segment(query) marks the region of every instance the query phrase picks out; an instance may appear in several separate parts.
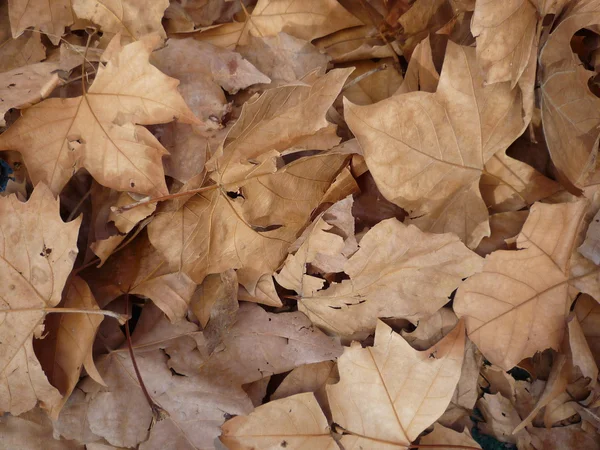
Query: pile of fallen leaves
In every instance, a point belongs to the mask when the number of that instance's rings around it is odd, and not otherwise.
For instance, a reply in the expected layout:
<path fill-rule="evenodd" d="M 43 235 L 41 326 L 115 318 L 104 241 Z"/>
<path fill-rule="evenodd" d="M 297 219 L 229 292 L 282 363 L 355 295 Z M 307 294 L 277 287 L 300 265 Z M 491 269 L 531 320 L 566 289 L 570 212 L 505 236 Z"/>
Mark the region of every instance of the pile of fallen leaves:
<path fill-rule="evenodd" d="M 599 449 L 600 441 L 600 166 L 597 162 L 600 117 L 600 0 L 7 0 L 0 6 L 0 450 L 116 449 L 165 450 L 224 449 L 375 449 L 438 448 Z"/>

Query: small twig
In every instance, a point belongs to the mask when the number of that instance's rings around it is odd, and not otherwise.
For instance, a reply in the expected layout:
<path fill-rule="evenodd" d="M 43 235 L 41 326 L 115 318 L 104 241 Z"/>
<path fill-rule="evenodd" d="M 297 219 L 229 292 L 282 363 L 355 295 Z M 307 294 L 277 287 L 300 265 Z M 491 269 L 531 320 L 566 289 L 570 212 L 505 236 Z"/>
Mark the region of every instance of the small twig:
<path fill-rule="evenodd" d="M 213 185 L 199 188 L 158 197 L 144 199 L 137 202 L 121 206 L 122 207 L 111 207 L 112 211 L 119 214 L 143 205 L 151 204 L 186 196 L 213 190 L 217 189 L 220 185 Z"/>
<path fill-rule="evenodd" d="M 91 189 L 91 186 L 88 190 L 75 206 L 73 210 L 72 210 L 67 218 L 66 222 L 70 222 L 74 219 L 75 215 L 85 200 L 90 196 L 92 187 Z"/>
<path fill-rule="evenodd" d="M 86 314 L 101 315 L 115 318 L 123 325 L 126 321 L 128 316 L 121 314 L 117 313 L 113 311 L 105 310 L 70 308 L 64 308 L 58 307 L 56 308 L 26 308 L 4 309 L 0 310 L 0 314 L 4 314 L 18 312 L 28 312 L 39 311 L 47 313 L 63 313 Z"/>
<path fill-rule="evenodd" d="M 388 68 L 387 64 L 383 64 L 379 66 L 358 76 L 350 81 L 342 88 L 342 92 L 343 92 L 349 88 L 359 83 L 364 79 L 376 73 L 387 69 Z"/>
<path fill-rule="evenodd" d="M 164 419 L 169 416 L 168 412 L 154 402 L 147 389 L 144 383 L 135 358 L 129 327 L 128 319 L 125 323 L 125 330 L 127 343 L 133 367 L 141 389 L 152 411 L 152 423 L 150 428 L 152 428 L 156 422 Z M 125 296 L 126 306 L 126 311 L 128 318 L 130 314 L 129 310 L 130 306 L 129 295 L 127 292 Z"/>

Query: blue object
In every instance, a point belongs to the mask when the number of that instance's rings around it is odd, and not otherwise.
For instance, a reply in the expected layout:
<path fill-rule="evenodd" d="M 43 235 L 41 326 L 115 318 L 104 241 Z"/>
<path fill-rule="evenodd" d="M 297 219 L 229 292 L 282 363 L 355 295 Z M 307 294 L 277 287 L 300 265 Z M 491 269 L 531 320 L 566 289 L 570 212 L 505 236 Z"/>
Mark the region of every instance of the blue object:
<path fill-rule="evenodd" d="M 9 180 L 14 180 L 14 177 L 9 176 L 13 173 L 13 170 L 7 162 L 1 159 L 0 160 L 0 192 L 3 192 L 6 188 Z"/>

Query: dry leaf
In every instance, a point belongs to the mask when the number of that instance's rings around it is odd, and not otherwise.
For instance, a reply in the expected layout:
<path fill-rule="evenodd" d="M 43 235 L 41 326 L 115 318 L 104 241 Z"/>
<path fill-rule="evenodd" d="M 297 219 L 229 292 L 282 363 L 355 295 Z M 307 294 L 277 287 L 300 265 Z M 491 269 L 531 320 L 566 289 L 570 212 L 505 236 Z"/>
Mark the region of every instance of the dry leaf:
<path fill-rule="evenodd" d="M 482 69 L 485 73 L 485 82 L 490 84 L 499 82 L 510 81 L 513 88 L 522 75 L 528 63 L 531 49 L 537 36 L 538 14 L 534 5 L 529 0 L 510 0 L 505 2 L 481 1 L 476 2 L 471 27 L 472 32 L 476 39 L 477 58 Z"/>
<path fill-rule="evenodd" d="M 299 39 L 283 32 L 273 36 L 261 37 L 249 36 L 248 44 L 237 47 L 237 51 L 263 73 L 270 78 L 275 85 L 287 83 L 300 79 L 307 74 L 317 69 L 324 73 L 330 58 L 326 55 L 321 53 L 317 48 L 305 40 Z"/>
<path fill-rule="evenodd" d="M 562 17 L 540 52 L 541 76 L 541 107 L 544 133 L 553 162 L 566 178 L 577 187 L 583 187 L 594 166 L 598 149 L 598 120 L 595 113 L 600 106 L 600 100 L 589 90 L 588 79 L 595 74 L 585 69 L 577 55 L 571 52 L 570 41 L 574 34 L 580 29 L 600 23 L 600 6 L 594 0 L 582 0 L 573 3 L 566 14 Z"/>
<path fill-rule="evenodd" d="M 251 13 L 244 22 L 238 22 L 230 23 L 196 34 L 195 38 L 226 48 L 234 49 L 238 45 L 248 44 L 249 36 L 273 36 L 282 31 L 295 37 L 309 41 L 348 27 L 363 25 L 362 23 L 347 11 L 335 0 L 308 0 L 301 2 L 293 0 L 259 0 Z"/>
<path fill-rule="evenodd" d="M 402 337 L 415 349 L 421 351 L 425 350 L 438 342 L 454 328 L 458 322 L 458 319 L 451 308 L 443 307 L 438 310 L 430 316 L 420 321 L 416 329 L 411 332 L 401 331 Z"/>
<path fill-rule="evenodd" d="M 582 294 L 578 299 L 574 309 L 574 311 L 581 326 L 584 335 L 596 362 L 596 365 L 600 364 L 600 306 L 597 301 L 587 294 Z"/>
<path fill-rule="evenodd" d="M 411 57 L 404 77 L 404 81 L 394 94 L 400 94 L 419 91 L 432 93 L 436 91 L 439 81 L 439 75 L 434 64 L 430 40 L 429 36 L 419 43 L 413 52 Z"/>
<path fill-rule="evenodd" d="M 148 130 L 138 125 L 169 122 L 175 118 L 188 123 L 198 122 L 177 91 L 177 81 L 164 75 L 148 63 L 149 57 L 158 40 L 154 37 L 127 45 L 110 60 L 106 66 L 99 69 L 94 82 L 81 97 L 63 99 L 55 98 L 46 100 L 26 110 L 21 118 L 0 137 L 0 149 L 11 149 L 21 151 L 33 182 L 45 181 L 56 195 L 79 168 L 84 166 L 100 184 L 119 190 L 143 193 L 167 194 L 161 159 L 166 152 Z"/>
<path fill-rule="evenodd" d="M 377 29 L 371 25 L 346 28 L 315 41 L 315 45 L 323 52 L 330 56 L 334 63 L 339 63 L 376 58 L 388 58 L 394 56 L 397 46 L 391 45 L 387 45 L 382 39 Z"/>
<path fill-rule="evenodd" d="M 389 97 L 397 91 L 403 82 L 401 74 L 396 70 L 392 59 L 385 59 L 376 61 L 358 61 L 351 63 L 355 69 L 349 78 L 348 84 L 344 89 L 344 95 L 347 100 L 358 105 L 368 105 L 376 103 Z"/>
<path fill-rule="evenodd" d="M 374 105 L 358 107 L 347 102 L 345 108 L 346 120 L 362 146 L 367 164 L 384 196 L 409 211 L 414 223 L 426 231 L 441 232 L 455 232 L 471 247 L 476 247 L 482 237 L 489 235 L 488 214 L 477 185 L 485 163 L 495 154 L 506 149 L 521 133 L 525 125 L 521 116 L 521 95 L 519 90 L 511 90 L 508 83 L 498 83 L 485 87 L 476 66 L 474 50 L 451 43 L 447 47 L 444 66 L 437 91 L 433 93 L 413 92 L 395 96 Z M 488 96 L 494 96 L 494 104 L 484 103 Z M 473 123 L 480 125 L 474 130 Z"/>
<path fill-rule="evenodd" d="M 166 35 L 162 26 L 161 20 L 165 10 L 169 5 L 169 0 L 154 0 L 148 3 L 140 0 L 73 0 L 70 6 L 78 18 L 88 20 L 100 26 L 104 32 L 121 33 L 130 41 L 134 41 L 148 34 L 157 33 L 164 39 Z"/>
<path fill-rule="evenodd" d="M 299 310 L 305 312 L 316 325 L 345 338 L 363 338 L 374 331 L 378 317 L 401 317 L 416 321 L 435 312 L 448 301 L 448 297 L 459 284 L 462 278 L 469 276 L 481 269 L 483 260 L 464 246 L 457 236 L 449 233 L 441 235 L 424 233 L 414 226 L 406 226 L 394 219 L 387 219 L 374 227 L 361 239 L 358 251 L 349 259 L 344 268 L 350 279 L 332 285 L 327 289 L 318 292 L 313 296 L 304 296 L 299 303 Z"/>
<path fill-rule="evenodd" d="M 231 450 L 269 449 L 282 448 L 324 450 L 334 450 L 338 448 L 330 433 L 327 421 L 316 400 L 312 393 L 304 393 L 273 401 L 259 407 L 248 416 L 238 416 L 225 423 L 222 428 L 223 433 L 219 439 Z"/>
<path fill-rule="evenodd" d="M 467 446 L 470 448 L 481 448 L 477 442 L 472 438 L 470 433 L 466 428 L 460 433 L 436 423 L 432 432 L 421 438 L 419 442 L 420 445 L 434 445 L 441 450 L 451 450 L 450 447 L 445 449 L 443 444 L 448 444 L 456 446 Z"/>
<path fill-rule="evenodd" d="M 41 42 L 41 34 L 33 31 L 27 31 L 20 35 L 17 39 L 13 39 L 11 34 L 8 10 L 8 2 L 3 2 L 0 6 L 0 72 L 5 72 L 20 67 L 36 63 L 42 61 L 46 55 L 46 48 Z"/>
<path fill-rule="evenodd" d="M 582 245 L 578 249 L 579 252 L 587 258 L 594 262 L 596 265 L 600 265 L 600 210 L 593 218 L 587 230 L 585 239 Z"/>
<path fill-rule="evenodd" d="M 526 430 L 522 430 L 514 436 L 513 431 L 517 425 L 521 422 L 520 416 L 509 400 L 505 398 L 499 393 L 494 395 L 486 394 L 478 401 L 477 405 L 486 422 L 479 424 L 479 429 L 484 433 L 493 436 L 500 441 L 514 444 L 518 443 L 520 447 L 529 444 L 531 438 Z"/>
<path fill-rule="evenodd" d="M 47 308 L 54 308 L 60 301 L 61 293 L 78 252 L 76 242 L 81 219 L 64 224 L 59 215 L 59 205 L 46 185 L 38 184 L 27 203 L 22 203 L 13 195 L 0 199 L 0 229 L 5 241 L 10 240 L 10 245 L 4 245 L 0 257 L 2 280 L 2 322 L 0 326 L 0 342 L 2 342 L 0 356 L 0 410 L 17 415 L 34 407 L 38 401 L 48 412 L 61 402 L 61 395 L 48 381 L 33 351 L 32 337 L 41 337 L 44 329 L 43 322 Z"/>
<path fill-rule="evenodd" d="M 58 0 L 54 1 L 38 0 L 27 1 L 15 0 L 9 0 L 9 15 L 13 37 L 17 38 L 29 27 L 34 27 L 39 28 L 42 32 L 47 34 L 49 39 L 54 45 L 58 45 L 64 32 L 65 27 L 71 25 L 73 21 L 73 12 L 69 0 Z"/>
<path fill-rule="evenodd" d="M 505 250 L 509 248 L 508 240 L 513 240 L 520 232 L 529 214 L 529 211 L 512 211 L 501 213 L 490 215 L 490 226 L 491 232 L 490 236 L 483 239 L 474 251 L 481 256 L 485 256 L 497 250 Z"/>
<path fill-rule="evenodd" d="M 101 384 L 103 382 L 93 362 L 92 347 L 98 328 L 103 319 L 102 315 L 76 314 L 51 314 L 45 321 L 45 339 L 35 342 L 36 352 L 51 384 L 58 389 L 62 397 L 61 402 L 53 407 L 49 415 L 55 420 L 77 384 L 83 366 L 89 375 Z M 89 310 L 99 310 L 91 292 L 84 280 L 75 276 L 67 287 L 62 307 Z"/>
<path fill-rule="evenodd" d="M 384 441 L 386 449 L 403 449 L 442 414 L 449 402 L 460 375 L 464 352 L 464 326 L 462 322 L 438 344 L 425 351 L 416 351 L 388 326 L 378 321 L 374 347 L 363 348 L 357 343 L 346 349 L 339 361 L 340 383 L 326 387 L 335 423 L 344 431 L 340 442 L 346 448 L 381 448 Z"/>
<path fill-rule="evenodd" d="M 518 251 L 496 251 L 486 258 L 482 273 L 476 274 L 460 286 L 455 299 L 454 308 L 459 317 L 465 316 L 469 336 L 489 361 L 508 371 L 521 360 L 547 348 L 558 349 L 564 332 L 565 322 L 573 297 L 572 286 L 576 289 L 587 289 L 583 285 L 593 278 L 598 269 L 584 266 L 581 270 L 587 272 L 582 274 L 570 272 L 570 258 L 587 204 L 583 201 L 551 205 L 536 203 L 531 209 L 529 216 L 517 240 Z"/>
<path fill-rule="evenodd" d="M 201 375 L 218 379 L 236 385 L 246 384 L 267 376 L 288 371 L 300 365 L 319 362 L 337 358 L 342 352 L 340 345 L 313 326 L 301 312 L 276 314 L 268 313 L 258 306 L 250 303 L 242 303 L 239 308 L 236 322 L 224 338 L 221 347 L 213 353 L 200 370 Z"/>

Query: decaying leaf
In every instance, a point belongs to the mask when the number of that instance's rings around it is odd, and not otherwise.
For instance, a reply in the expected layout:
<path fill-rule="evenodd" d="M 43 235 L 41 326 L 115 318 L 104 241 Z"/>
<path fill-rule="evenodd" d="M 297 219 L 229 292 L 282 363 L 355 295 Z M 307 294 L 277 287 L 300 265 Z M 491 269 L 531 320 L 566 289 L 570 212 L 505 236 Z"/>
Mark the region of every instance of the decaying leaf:
<path fill-rule="evenodd" d="M 350 279 L 334 284 L 312 296 L 304 296 L 299 303 L 299 310 L 305 312 L 317 325 L 346 338 L 363 338 L 374 330 L 379 317 L 402 317 L 414 321 L 434 313 L 448 301 L 448 297 L 460 283 L 461 279 L 481 270 L 483 260 L 465 247 L 456 235 L 448 233 L 439 235 L 426 233 L 411 225 L 407 226 L 394 219 L 387 219 L 374 227 L 361 239 L 358 251 L 349 259 L 344 268 Z"/>
<path fill-rule="evenodd" d="M 448 42 L 444 64 L 437 91 L 433 93 L 413 92 L 395 96 L 374 105 L 360 107 L 347 102 L 345 108 L 346 120 L 361 144 L 367 164 L 384 196 L 409 211 L 412 222 L 427 232 L 454 232 L 473 249 L 484 236 L 489 235 L 488 214 L 477 185 L 485 164 L 493 155 L 505 149 L 522 131 L 525 125 L 521 113 L 521 94 L 519 89 L 511 89 L 509 82 L 484 86 L 473 49 Z M 491 104 L 484 100 L 491 95 L 496 100 Z"/>
<path fill-rule="evenodd" d="M 0 199 L 0 227 L 3 243 L 0 257 L 2 320 L 0 324 L 0 409 L 17 415 L 33 408 L 39 400 L 44 409 L 49 411 L 61 403 L 61 394 L 48 381 L 33 351 L 32 338 L 41 338 L 44 328 L 43 323 L 47 308 L 53 308 L 60 302 L 61 293 L 78 252 L 76 244 L 80 218 L 64 224 L 59 215 L 59 204 L 45 184 L 38 184 L 27 203 L 21 203 L 14 195 Z"/>
<path fill-rule="evenodd" d="M 409 445 L 423 430 L 436 421 L 449 403 L 459 378 L 464 354 L 464 326 L 461 321 L 442 341 L 425 351 L 416 351 L 399 335 L 393 332 L 390 327 L 379 321 L 377 327 L 374 347 L 363 348 L 357 343 L 346 349 L 339 361 L 340 383 L 326 387 L 334 421 L 338 425 L 343 435 L 341 441 L 345 448 L 372 448 L 401 449 Z"/>

